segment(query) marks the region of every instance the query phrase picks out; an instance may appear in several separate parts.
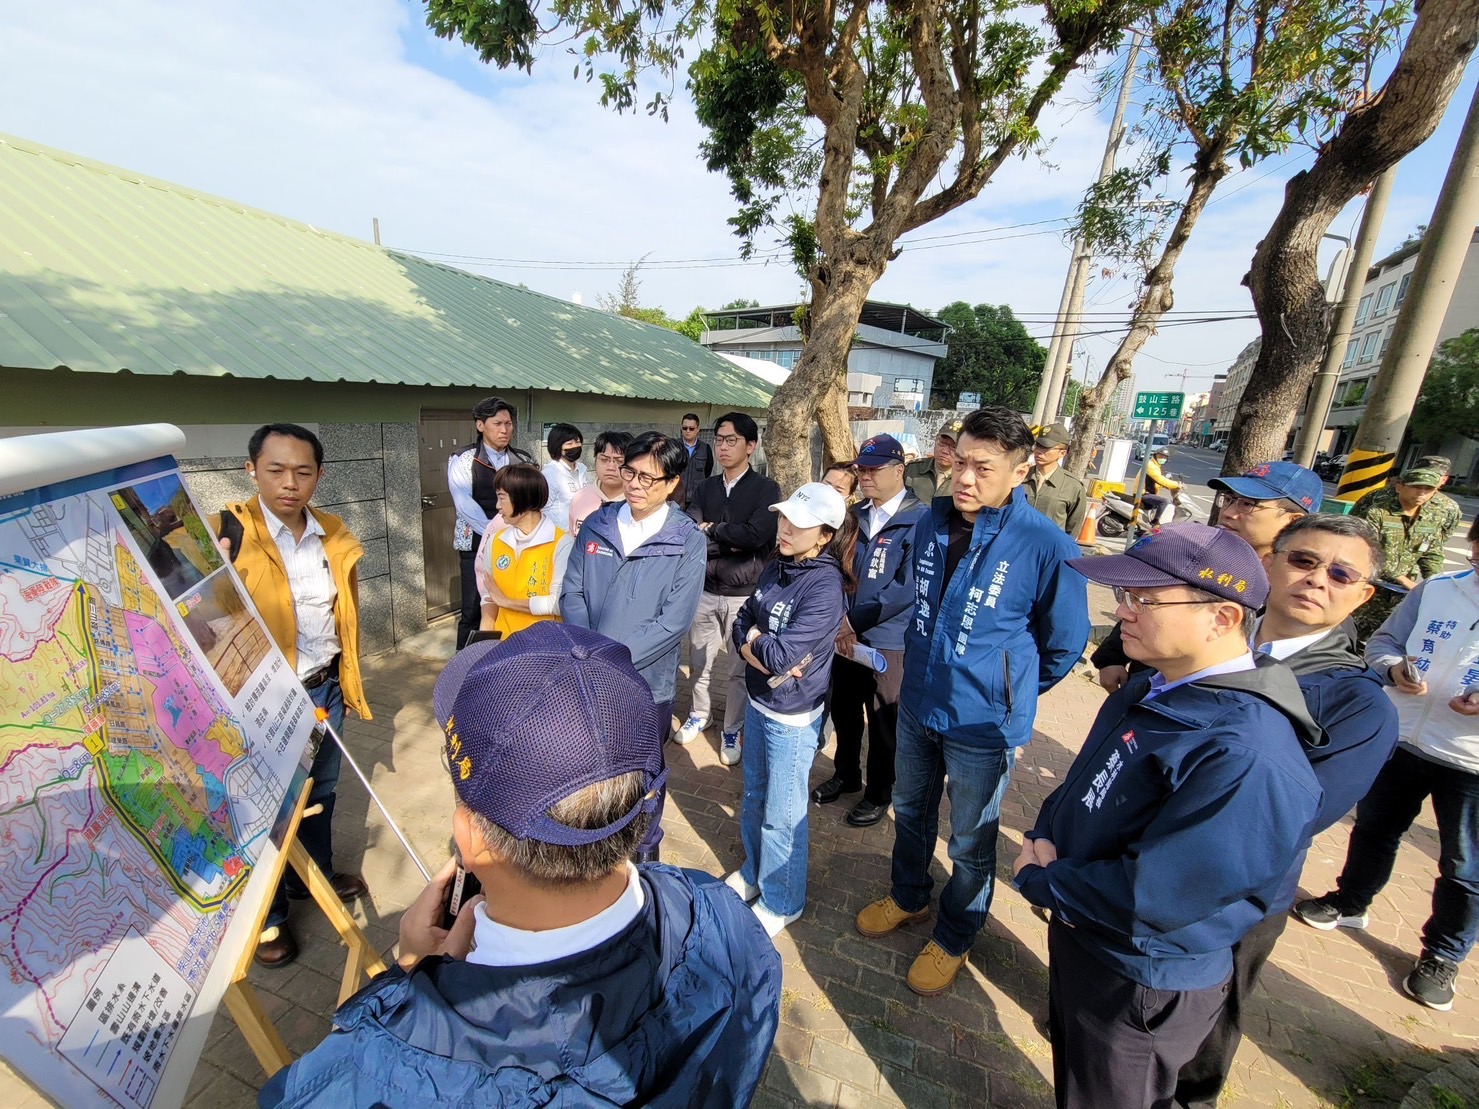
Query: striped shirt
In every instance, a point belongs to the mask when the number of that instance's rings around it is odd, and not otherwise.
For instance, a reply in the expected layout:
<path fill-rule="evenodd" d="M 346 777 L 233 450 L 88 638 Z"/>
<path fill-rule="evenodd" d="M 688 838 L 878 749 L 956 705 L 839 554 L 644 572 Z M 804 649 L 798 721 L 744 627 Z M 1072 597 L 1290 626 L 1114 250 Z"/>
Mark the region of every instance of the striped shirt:
<path fill-rule="evenodd" d="M 341 650 L 334 612 L 337 590 L 322 541 L 325 532 L 311 510 L 306 510 L 307 525 L 301 539 L 295 540 L 290 527 L 261 503 L 261 510 L 284 564 L 294 604 L 297 632 L 295 645 L 297 676 L 302 680 L 332 663 Z"/>

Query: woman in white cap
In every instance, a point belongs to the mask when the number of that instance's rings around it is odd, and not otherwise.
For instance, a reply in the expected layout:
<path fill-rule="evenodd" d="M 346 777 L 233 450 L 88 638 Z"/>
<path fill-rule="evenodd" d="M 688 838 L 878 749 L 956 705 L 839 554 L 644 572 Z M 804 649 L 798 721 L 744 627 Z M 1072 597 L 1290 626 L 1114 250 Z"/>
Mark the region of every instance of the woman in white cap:
<path fill-rule="evenodd" d="M 742 755 L 744 778 L 741 829 L 746 861 L 725 882 L 746 900 L 772 937 L 801 915 L 805 900 L 809 844 L 807 817 L 809 772 L 817 750 L 830 682 L 834 642 L 846 611 L 846 596 L 856 584 L 851 570 L 858 525 L 838 490 L 816 481 L 802 486 L 786 501 L 770 506 L 779 515 L 776 559 L 767 566 L 734 621 L 733 641 L 746 665 L 746 684 L 750 702 L 746 717 Z"/>

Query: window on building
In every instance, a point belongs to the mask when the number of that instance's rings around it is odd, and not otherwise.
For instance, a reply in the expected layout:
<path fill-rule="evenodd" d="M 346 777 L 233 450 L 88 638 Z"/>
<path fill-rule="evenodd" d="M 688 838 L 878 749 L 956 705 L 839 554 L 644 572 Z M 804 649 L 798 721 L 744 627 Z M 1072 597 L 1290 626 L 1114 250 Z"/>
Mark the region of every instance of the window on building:
<path fill-rule="evenodd" d="M 895 392 L 908 393 L 922 393 L 924 390 L 924 383 L 922 379 L 908 378 L 896 378 L 893 387 Z"/>
<path fill-rule="evenodd" d="M 1357 327 L 1364 322 L 1368 315 L 1372 298 L 1372 294 L 1365 294 L 1359 301 L 1354 323 Z"/>
<path fill-rule="evenodd" d="M 1394 307 L 1399 308 L 1404 302 L 1412 276 L 1410 272 L 1402 277 L 1395 296 Z"/>
<path fill-rule="evenodd" d="M 1384 332 L 1380 347 L 1380 355 L 1384 357 L 1390 344 L 1395 328 L 1389 328 Z"/>
<path fill-rule="evenodd" d="M 1354 363 L 1359 346 L 1359 342 L 1355 340 L 1348 340 L 1341 368 L 1348 367 Z"/>
<path fill-rule="evenodd" d="M 781 350 L 775 352 L 775 361 L 782 367 L 788 370 L 794 368 L 800 356 L 800 352 L 796 350 Z"/>
<path fill-rule="evenodd" d="M 1381 336 L 1381 332 L 1373 331 L 1365 336 L 1362 342 L 1359 361 L 1363 363 L 1370 362 L 1374 359 Z"/>
<path fill-rule="evenodd" d="M 1383 286 L 1378 292 L 1376 304 L 1373 313 L 1374 318 L 1385 315 L 1390 308 L 1396 289 L 1396 281 Z"/>

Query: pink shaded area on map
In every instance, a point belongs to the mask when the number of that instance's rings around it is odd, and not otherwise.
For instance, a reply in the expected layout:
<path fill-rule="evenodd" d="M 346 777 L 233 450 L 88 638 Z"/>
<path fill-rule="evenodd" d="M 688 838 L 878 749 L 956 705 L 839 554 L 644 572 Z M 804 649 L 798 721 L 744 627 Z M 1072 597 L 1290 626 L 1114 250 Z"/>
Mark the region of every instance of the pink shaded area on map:
<path fill-rule="evenodd" d="M 176 650 L 166 630 L 157 623 L 141 615 L 130 612 L 125 614 L 125 622 L 140 676 L 149 680 L 153 688 L 153 709 L 157 725 L 177 748 L 187 751 L 197 766 L 223 783 L 231 761 L 216 743 L 205 740 L 214 718 L 216 697 L 212 690 L 202 690 Z"/>

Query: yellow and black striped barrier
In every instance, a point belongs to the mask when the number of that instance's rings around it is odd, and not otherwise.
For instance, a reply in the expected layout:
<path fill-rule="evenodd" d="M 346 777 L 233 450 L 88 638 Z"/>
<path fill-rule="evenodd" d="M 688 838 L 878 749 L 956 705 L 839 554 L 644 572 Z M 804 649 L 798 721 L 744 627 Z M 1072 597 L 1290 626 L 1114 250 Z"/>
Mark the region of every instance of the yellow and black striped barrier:
<path fill-rule="evenodd" d="M 1336 499 L 1354 502 L 1367 493 L 1384 485 L 1390 476 L 1396 453 L 1352 450 L 1337 484 Z"/>

